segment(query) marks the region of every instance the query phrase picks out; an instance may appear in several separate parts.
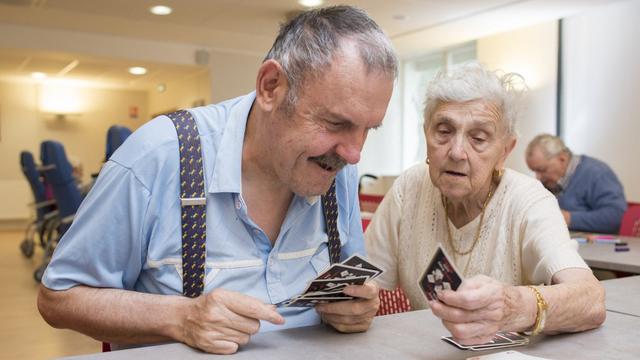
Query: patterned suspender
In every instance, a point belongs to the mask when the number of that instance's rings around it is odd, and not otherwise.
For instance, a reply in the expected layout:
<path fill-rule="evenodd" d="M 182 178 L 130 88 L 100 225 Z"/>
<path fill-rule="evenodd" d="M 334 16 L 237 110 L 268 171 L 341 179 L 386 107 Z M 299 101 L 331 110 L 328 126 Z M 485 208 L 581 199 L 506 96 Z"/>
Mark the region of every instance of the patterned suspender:
<path fill-rule="evenodd" d="M 335 189 L 335 179 L 326 194 L 322 198 L 322 204 L 328 238 L 328 247 L 330 262 L 332 264 L 340 262 L 341 246 L 340 237 L 337 225 L 338 210 Z"/>
<path fill-rule="evenodd" d="M 181 215 L 182 251 L 182 265 L 183 295 L 192 298 L 197 297 L 203 293 L 206 257 L 206 199 L 203 172 L 201 146 L 197 127 L 193 116 L 188 111 L 180 110 L 166 115 L 172 120 L 176 130 L 179 142 L 180 164 L 180 193 Z"/>
<path fill-rule="evenodd" d="M 206 256 L 206 201 L 201 148 L 197 125 L 190 111 L 180 110 L 175 112 L 167 114 L 175 126 L 179 142 L 180 166 L 180 191 L 181 213 L 182 253 L 183 295 L 194 298 L 202 294 L 204 290 L 204 283 Z M 322 198 L 322 204 L 328 238 L 328 248 L 331 265 L 340 261 L 341 246 L 340 237 L 337 226 L 338 209 L 335 190 L 335 179 L 326 194 Z"/>

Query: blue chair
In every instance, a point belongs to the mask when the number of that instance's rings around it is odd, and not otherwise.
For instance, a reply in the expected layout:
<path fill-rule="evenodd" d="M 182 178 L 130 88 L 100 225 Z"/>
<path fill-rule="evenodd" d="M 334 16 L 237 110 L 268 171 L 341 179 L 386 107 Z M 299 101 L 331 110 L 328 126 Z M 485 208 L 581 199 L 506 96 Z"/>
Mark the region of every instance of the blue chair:
<path fill-rule="evenodd" d="M 29 258 L 33 255 L 35 245 L 34 234 L 38 232 L 41 246 L 44 248 L 48 240 L 45 236 L 48 232 L 48 230 L 56 218 L 58 213 L 56 209 L 55 200 L 46 198 L 45 185 L 39 168 L 35 163 L 32 153 L 28 151 L 22 151 L 20 154 L 20 162 L 22 171 L 30 186 L 34 200 L 33 205 L 35 212 L 35 218 L 28 226 L 25 233 L 25 238 L 20 245 L 21 250 L 24 255 Z"/>
<path fill-rule="evenodd" d="M 63 145 L 56 141 L 44 141 L 41 145 L 41 161 L 43 165 L 43 174 L 47 183 L 52 187 L 54 197 L 57 202 L 59 222 L 57 228 L 57 236 L 49 241 L 46 248 L 44 261 L 41 267 L 37 269 L 34 276 L 39 282 L 58 242 L 70 226 L 82 200 L 81 192 L 77 185 L 76 181 L 72 174 L 72 167 L 67 158 Z"/>
<path fill-rule="evenodd" d="M 106 156 L 105 161 L 107 161 L 118 148 L 131 134 L 132 132 L 129 128 L 122 126 L 114 125 L 109 128 L 107 133 L 106 150 Z"/>

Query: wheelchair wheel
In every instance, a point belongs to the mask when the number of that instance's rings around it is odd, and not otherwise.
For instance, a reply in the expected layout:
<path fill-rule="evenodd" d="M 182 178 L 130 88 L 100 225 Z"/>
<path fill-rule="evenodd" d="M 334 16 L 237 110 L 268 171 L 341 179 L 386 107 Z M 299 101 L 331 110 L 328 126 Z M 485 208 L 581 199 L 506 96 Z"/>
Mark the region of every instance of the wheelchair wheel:
<path fill-rule="evenodd" d="M 34 253 L 34 249 L 35 245 L 33 241 L 28 240 L 30 239 L 25 239 L 21 242 L 20 247 L 20 249 L 22 253 L 25 257 L 30 258 L 32 257 Z"/>
<path fill-rule="evenodd" d="M 35 270 L 34 274 L 34 278 L 36 282 L 41 282 L 43 276 L 46 269 L 46 265 L 42 264 L 39 268 Z"/>

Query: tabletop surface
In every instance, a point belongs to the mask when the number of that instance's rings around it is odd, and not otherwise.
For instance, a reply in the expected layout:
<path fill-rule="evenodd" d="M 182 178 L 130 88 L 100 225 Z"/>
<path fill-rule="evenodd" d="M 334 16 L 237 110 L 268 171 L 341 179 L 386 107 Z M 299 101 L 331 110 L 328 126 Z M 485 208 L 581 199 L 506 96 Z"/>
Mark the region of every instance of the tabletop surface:
<path fill-rule="evenodd" d="M 640 276 L 631 276 L 628 277 L 602 281 L 602 284 L 606 291 L 606 300 L 605 302 L 607 310 L 640 317 Z"/>
<path fill-rule="evenodd" d="M 579 252 L 590 267 L 608 270 L 629 272 L 631 273 L 640 274 L 640 238 L 621 236 L 614 236 L 628 243 L 629 251 L 621 252 L 615 252 L 615 244 L 588 243 L 579 245 Z"/>
<path fill-rule="evenodd" d="M 294 359 L 368 359 L 465 359 L 472 356 L 508 350 L 506 349 L 478 352 L 458 349 L 440 339 L 442 335 L 448 334 L 440 321 L 428 309 L 400 314 L 376 317 L 369 332 L 354 334 L 341 334 L 324 325 L 262 333 L 255 335 L 250 342 L 234 355 L 223 357 L 230 360 L 243 359 L 279 360 Z M 636 359 L 640 351 L 640 343 L 637 339 L 636 332 L 629 329 L 640 329 L 640 317 L 631 316 L 607 311 L 607 318 L 603 326 L 597 329 L 580 333 L 537 337 L 527 346 L 510 348 L 526 354 L 552 359 Z M 217 357 L 191 348 L 182 344 L 173 343 L 148 347 L 72 357 L 67 359 L 90 359 L 99 360 L 156 358 L 169 359 L 197 359 Z"/>

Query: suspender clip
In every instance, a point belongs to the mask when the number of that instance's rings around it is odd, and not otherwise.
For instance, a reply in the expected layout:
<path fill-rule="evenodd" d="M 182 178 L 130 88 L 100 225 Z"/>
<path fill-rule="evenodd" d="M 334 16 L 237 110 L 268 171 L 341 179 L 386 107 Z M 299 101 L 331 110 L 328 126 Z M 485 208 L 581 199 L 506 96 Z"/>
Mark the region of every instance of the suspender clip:
<path fill-rule="evenodd" d="M 206 205 L 206 198 L 204 197 L 199 197 L 197 198 L 180 198 L 181 205 L 182 207 L 189 206 L 193 206 Z"/>

